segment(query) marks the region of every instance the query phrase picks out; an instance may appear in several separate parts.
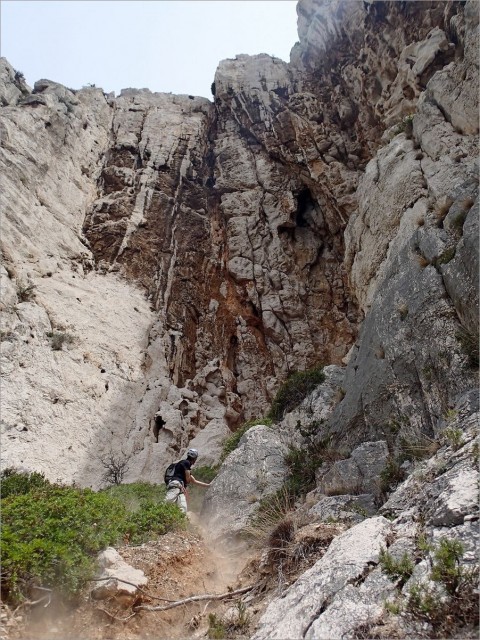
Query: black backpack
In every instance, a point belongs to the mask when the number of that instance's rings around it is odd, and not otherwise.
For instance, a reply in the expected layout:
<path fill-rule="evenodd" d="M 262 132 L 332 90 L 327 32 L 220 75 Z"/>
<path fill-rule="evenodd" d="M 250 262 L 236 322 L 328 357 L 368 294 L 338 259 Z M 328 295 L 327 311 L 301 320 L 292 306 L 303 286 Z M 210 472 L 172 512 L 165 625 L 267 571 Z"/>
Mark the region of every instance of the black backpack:
<path fill-rule="evenodd" d="M 168 486 L 169 482 L 174 478 L 176 465 L 177 465 L 177 462 L 172 462 L 167 468 L 165 472 L 164 479 L 166 485 Z"/>

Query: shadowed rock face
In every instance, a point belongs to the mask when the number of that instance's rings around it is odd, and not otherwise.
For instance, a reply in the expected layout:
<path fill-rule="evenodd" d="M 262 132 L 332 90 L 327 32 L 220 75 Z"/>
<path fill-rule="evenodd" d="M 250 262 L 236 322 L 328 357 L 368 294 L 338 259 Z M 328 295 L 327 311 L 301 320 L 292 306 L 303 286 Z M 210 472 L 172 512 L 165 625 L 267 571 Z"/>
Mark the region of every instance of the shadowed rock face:
<path fill-rule="evenodd" d="M 95 484 L 101 468 L 95 459 L 99 451 L 122 448 L 130 461 L 129 478 L 158 479 L 162 467 L 200 434 L 215 452 L 227 428 L 265 413 L 279 385 L 290 372 L 319 364 L 341 364 L 350 350 L 344 397 L 331 421 L 331 430 L 355 441 L 384 439 L 380 429 L 392 411 L 414 417 L 415 430 L 431 434 L 446 404 L 472 382 L 456 335 L 460 322 L 473 332 L 477 316 L 465 299 L 475 295 L 475 271 L 469 257 L 475 250 L 477 96 L 477 17 L 473 4 L 453 2 L 354 2 L 303 0 L 298 5 L 300 42 L 293 49 L 290 64 L 263 54 L 222 61 L 215 76 L 215 100 L 129 89 L 115 97 L 93 88 L 72 91 L 52 81 L 40 80 L 32 92 L 4 59 L 1 67 L 3 206 L 2 330 L 5 336 L 7 461 Z M 52 354 L 49 332 L 70 333 L 78 338 Z M 66 437 L 53 438 L 40 462 L 32 445 L 57 432 Z M 435 212 L 445 206 L 442 198 L 451 201 L 442 226 Z M 453 367 L 441 358 L 445 333 Z M 431 263 L 423 270 L 414 255 L 420 252 Z M 35 295 L 26 301 L 24 288 L 32 285 Z M 76 445 L 82 447 L 81 461 L 74 456 Z M 430 353 L 432 322 L 436 345 Z M 16 304 L 32 305 L 17 314 Z"/>

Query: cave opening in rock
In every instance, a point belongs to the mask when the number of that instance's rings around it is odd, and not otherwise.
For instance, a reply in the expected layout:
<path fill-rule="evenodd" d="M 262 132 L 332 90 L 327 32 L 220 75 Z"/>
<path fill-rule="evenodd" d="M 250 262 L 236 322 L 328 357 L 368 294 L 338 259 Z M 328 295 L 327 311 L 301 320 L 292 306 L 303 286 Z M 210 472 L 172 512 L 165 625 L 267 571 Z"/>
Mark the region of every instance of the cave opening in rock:
<path fill-rule="evenodd" d="M 155 421 L 153 427 L 153 434 L 156 442 L 158 443 L 158 437 L 161 430 L 166 424 L 166 423 L 160 415 L 156 415 L 155 417 Z"/>
<path fill-rule="evenodd" d="M 308 214 L 315 210 L 315 202 L 309 189 L 305 188 L 298 193 L 297 198 L 297 209 L 295 213 L 295 222 L 297 227 L 309 227 Z"/>

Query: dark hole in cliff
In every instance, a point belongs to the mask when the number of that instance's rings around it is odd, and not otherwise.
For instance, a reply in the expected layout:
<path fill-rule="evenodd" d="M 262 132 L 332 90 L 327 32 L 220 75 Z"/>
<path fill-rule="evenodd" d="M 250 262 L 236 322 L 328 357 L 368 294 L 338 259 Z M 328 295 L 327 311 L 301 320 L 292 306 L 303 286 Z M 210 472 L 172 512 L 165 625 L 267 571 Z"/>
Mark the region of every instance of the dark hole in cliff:
<path fill-rule="evenodd" d="M 215 184 L 215 179 L 211 177 L 210 177 L 206 180 L 205 185 L 208 188 L 213 188 L 213 187 Z"/>
<path fill-rule="evenodd" d="M 186 416 L 188 413 L 188 403 L 186 400 L 182 400 L 180 404 L 179 403 L 179 408 L 183 416 Z"/>
<path fill-rule="evenodd" d="M 306 228 L 310 227 L 308 216 L 315 211 L 315 202 L 308 188 L 303 188 L 297 195 L 297 208 L 292 217 L 294 219 L 278 227 L 279 234 L 286 234 L 291 240 L 295 240 L 295 228 Z"/>
<path fill-rule="evenodd" d="M 295 214 L 295 222 L 297 227 L 308 227 L 309 225 L 306 215 L 310 212 L 315 209 L 315 202 L 313 198 L 309 189 L 305 188 L 298 194 L 297 199 L 297 210 Z"/>
<path fill-rule="evenodd" d="M 206 163 L 209 168 L 213 168 L 215 165 L 215 156 L 214 152 L 210 150 L 206 155 Z"/>
<path fill-rule="evenodd" d="M 274 88 L 273 92 L 280 97 L 286 99 L 288 98 L 288 88 L 286 87 L 279 87 L 275 89 Z"/>
<path fill-rule="evenodd" d="M 159 433 L 166 423 L 161 416 L 155 416 L 155 421 L 153 427 L 153 434 L 155 438 L 155 440 L 158 444 L 158 437 Z"/>

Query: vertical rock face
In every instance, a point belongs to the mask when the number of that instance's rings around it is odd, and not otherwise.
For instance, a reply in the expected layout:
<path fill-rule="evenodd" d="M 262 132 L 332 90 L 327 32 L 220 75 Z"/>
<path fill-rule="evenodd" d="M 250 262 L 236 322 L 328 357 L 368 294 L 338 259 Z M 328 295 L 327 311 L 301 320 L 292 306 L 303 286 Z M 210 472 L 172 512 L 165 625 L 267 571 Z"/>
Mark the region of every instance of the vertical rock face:
<path fill-rule="evenodd" d="M 200 98 L 158 95 L 127 90 L 115 103 L 110 145 L 99 180 L 103 190 L 87 217 L 84 230 L 100 266 L 119 268 L 129 278 L 145 286 L 156 309 L 162 314 L 172 343 L 169 361 L 173 383 L 181 385 L 214 358 L 219 358 L 228 371 L 227 388 L 248 417 L 262 412 L 278 381 L 290 371 L 320 362 L 338 361 L 344 356 L 355 332 L 355 307 L 346 293 L 346 275 L 342 267 L 343 243 L 341 232 L 349 215 L 342 207 L 338 208 L 328 190 L 318 186 L 317 152 L 310 123 L 296 114 L 306 100 L 312 110 L 321 109 L 297 90 L 287 63 L 265 56 L 243 56 L 221 64 L 215 78 L 215 106 Z M 302 156 L 310 155 L 312 167 Z M 345 169 L 345 179 L 354 180 Z"/>
<path fill-rule="evenodd" d="M 477 96 L 478 63 L 475 52 L 478 24 L 474 4 L 451 2 L 358 2 L 301 0 L 298 5 L 300 42 L 293 49 L 290 64 L 263 54 L 221 61 L 214 80 L 214 100 L 126 89 L 117 98 L 92 88 L 75 91 L 41 79 L 31 91 L 3 58 L 0 79 L 2 151 L 2 345 L 7 463 L 40 469 L 52 476 L 97 484 L 102 472 L 101 453 L 111 449 L 130 459 L 129 478 L 158 479 L 162 467 L 196 438 L 214 450 L 225 433 L 245 419 L 262 416 L 287 373 L 319 364 L 340 364 L 357 338 L 359 323 L 366 317 L 347 369 L 346 396 L 334 415 L 334 429 L 350 432 L 353 439 L 377 439 L 379 426 L 394 406 L 403 415 L 409 403 L 419 430 L 431 432 L 445 401 L 472 384 L 456 334 L 462 324 L 471 334 L 478 321 L 470 300 L 476 294 L 475 239 Z M 432 351 L 430 328 L 416 336 L 418 326 L 430 327 L 435 317 L 435 346 Z M 452 366 L 441 355 L 445 333 Z M 48 435 L 53 439 L 40 456 L 37 447 Z M 420 267 L 419 253 L 430 265 Z M 52 342 L 63 335 L 59 350 Z M 417 371 L 432 371 L 428 380 Z"/>
<path fill-rule="evenodd" d="M 478 15 L 473 4 L 466 4 L 464 13 L 452 15 L 450 5 L 444 5 L 445 30 L 458 45 L 453 60 L 432 75 L 419 98 L 414 115 L 391 133 L 394 137 L 366 167 L 357 192 L 359 205 L 346 230 L 346 264 L 356 296 L 366 317 L 348 367 L 345 381 L 346 397 L 331 417 L 331 428 L 357 440 L 387 436 L 392 448 L 438 436 L 442 418 L 455 404 L 465 390 L 476 386 L 473 365 L 478 349 L 478 61 L 473 52 L 478 49 Z M 437 38 L 435 29 L 426 36 L 424 51 Z M 472 78 L 468 87 L 461 78 Z"/>

